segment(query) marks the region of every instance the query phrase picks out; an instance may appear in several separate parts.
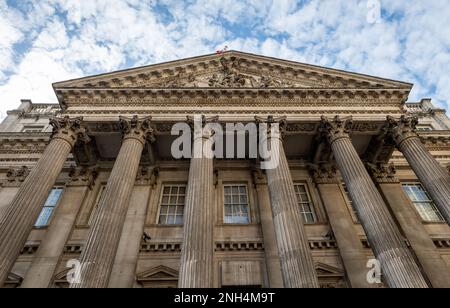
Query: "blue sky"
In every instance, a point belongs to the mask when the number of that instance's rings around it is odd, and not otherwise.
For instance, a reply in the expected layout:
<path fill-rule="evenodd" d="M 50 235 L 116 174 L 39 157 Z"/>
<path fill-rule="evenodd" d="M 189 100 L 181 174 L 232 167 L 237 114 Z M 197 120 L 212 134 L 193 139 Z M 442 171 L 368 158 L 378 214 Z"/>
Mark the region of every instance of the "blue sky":
<path fill-rule="evenodd" d="M 231 49 L 271 56 L 411 82 L 415 85 L 409 101 L 416 101 L 429 96 L 438 106 L 447 108 L 450 101 L 450 0 L 417 1 L 397 0 L 326 0 L 316 1 L 298 0 L 151 0 L 85 0 L 0 0 L 0 120 L 6 111 L 17 107 L 21 99 L 31 99 L 36 103 L 56 103 L 50 83 L 83 76 L 210 53 L 226 45 Z"/>

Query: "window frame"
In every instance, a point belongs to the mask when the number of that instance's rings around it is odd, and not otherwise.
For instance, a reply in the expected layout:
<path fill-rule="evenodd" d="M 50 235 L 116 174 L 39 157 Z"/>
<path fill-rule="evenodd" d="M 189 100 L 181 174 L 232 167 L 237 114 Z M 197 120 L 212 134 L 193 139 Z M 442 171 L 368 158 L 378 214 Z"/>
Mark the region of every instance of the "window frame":
<path fill-rule="evenodd" d="M 64 186 L 59 186 L 59 185 L 53 187 L 48 195 L 44 205 L 41 210 L 38 217 L 35 222 L 33 226 L 33 228 L 39 229 L 43 229 L 47 228 L 51 225 L 54 215 L 55 211 L 61 202 L 64 191 L 65 191 Z M 54 190 L 61 190 L 61 192 L 59 196 L 57 201 L 54 206 L 46 206 L 48 200 L 50 196 Z M 52 210 L 45 225 L 37 225 L 43 213 L 45 208 L 51 208 Z"/>
<path fill-rule="evenodd" d="M 243 226 L 252 224 L 252 213 L 251 209 L 250 200 L 249 188 L 247 183 L 225 183 L 223 184 L 222 185 L 222 196 L 223 200 L 222 209 L 222 222 L 224 225 L 228 225 Z M 247 208 L 247 215 L 248 221 L 244 223 L 236 223 L 226 222 L 225 217 L 226 219 L 226 205 L 227 205 L 225 201 L 225 188 L 228 187 L 245 187 L 245 190 L 247 202 L 246 204 Z M 227 204 L 229 205 L 240 205 L 238 206 L 244 205 L 240 203 L 238 204 L 234 204 Z M 242 217 L 244 216 L 240 216 L 238 217 Z M 240 192 L 239 195 L 240 197 Z"/>
<path fill-rule="evenodd" d="M 159 227 L 176 227 L 183 226 L 185 217 L 184 216 L 184 212 L 186 204 L 187 190 L 187 184 L 173 183 L 166 183 L 161 185 L 161 188 L 158 201 L 158 209 L 156 217 L 156 225 Z M 185 200 L 183 204 L 183 216 L 182 214 L 183 222 L 180 224 L 175 224 L 177 223 L 171 224 L 165 223 L 165 224 L 160 223 L 161 210 L 162 206 L 174 206 L 172 205 L 163 205 L 162 202 L 164 195 L 164 189 L 167 187 L 171 189 L 173 188 L 171 187 L 178 187 L 178 188 L 182 187 L 186 190 L 184 196 Z M 170 215 L 165 215 L 166 217 L 166 221 L 167 223 L 167 217 Z M 177 204 L 176 207 L 177 207 L 181 206 Z M 171 196 L 171 194 L 169 194 L 169 199 Z M 179 195 L 177 193 L 177 199 Z M 176 213 L 175 216 L 177 216 Z"/>
<path fill-rule="evenodd" d="M 300 214 L 302 215 L 303 223 L 306 225 L 313 225 L 319 223 L 319 218 L 317 213 L 317 209 L 313 200 L 311 192 L 308 183 L 300 182 L 294 182 L 294 189 L 296 196 L 296 202 L 300 209 Z M 307 203 L 305 202 L 300 202 L 299 198 L 297 193 L 296 186 L 303 186 L 305 190 L 305 192 L 309 201 L 309 206 L 311 210 L 312 211 L 308 213 L 311 213 L 313 217 L 313 222 L 306 222 L 305 219 L 305 213 L 307 212 L 303 212 L 303 208 L 302 204 Z"/>
<path fill-rule="evenodd" d="M 445 223 L 445 219 L 444 217 L 436 205 L 435 201 L 432 199 L 429 193 L 423 185 L 422 183 L 418 182 L 411 181 L 401 182 L 403 192 L 411 203 L 415 211 L 423 223 L 432 224 L 436 224 Z M 423 217 L 421 213 L 418 209 L 416 205 L 418 203 L 425 203 L 429 204 L 434 211 L 437 217 L 438 215 L 439 219 L 440 220 L 428 220 Z M 410 186 L 420 187 L 425 195 L 427 196 L 428 200 L 425 200 L 413 201 L 405 190 L 404 187 L 412 187 Z"/>

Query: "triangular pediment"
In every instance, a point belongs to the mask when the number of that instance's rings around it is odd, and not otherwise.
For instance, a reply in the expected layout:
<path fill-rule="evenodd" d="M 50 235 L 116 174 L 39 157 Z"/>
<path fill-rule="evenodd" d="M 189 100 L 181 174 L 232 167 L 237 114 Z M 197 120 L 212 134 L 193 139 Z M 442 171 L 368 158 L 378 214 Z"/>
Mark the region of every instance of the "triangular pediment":
<path fill-rule="evenodd" d="M 344 274 L 343 270 L 323 263 L 317 263 L 315 266 L 316 272 L 319 277 L 324 276 L 326 277 L 331 276 L 343 276 Z"/>
<path fill-rule="evenodd" d="M 156 267 L 141 273 L 137 275 L 137 281 L 156 280 L 171 280 L 178 279 L 178 271 L 175 270 L 165 266 L 160 266 Z"/>
<path fill-rule="evenodd" d="M 215 54 L 185 59 L 109 73 L 56 83 L 52 86 L 57 90 L 66 89 L 106 89 L 110 88 L 125 89 L 133 89 L 137 88 L 148 89 L 211 88 L 255 88 L 259 89 L 270 88 L 314 89 L 410 89 L 412 85 L 407 83 L 343 71 L 263 56 L 234 51 L 230 51 L 223 54 Z"/>

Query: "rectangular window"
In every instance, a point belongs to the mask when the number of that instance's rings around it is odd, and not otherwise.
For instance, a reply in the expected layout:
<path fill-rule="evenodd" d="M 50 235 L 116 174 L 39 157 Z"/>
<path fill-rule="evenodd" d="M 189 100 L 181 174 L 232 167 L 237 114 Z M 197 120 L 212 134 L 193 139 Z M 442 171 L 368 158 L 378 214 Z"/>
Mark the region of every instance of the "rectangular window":
<path fill-rule="evenodd" d="M 56 206 L 57 206 L 58 203 L 60 198 L 63 191 L 63 188 L 54 188 L 50 193 L 46 202 L 40 214 L 38 219 L 35 224 L 35 227 L 44 227 L 48 226 L 48 224 Z"/>
<path fill-rule="evenodd" d="M 316 214 L 306 185 L 304 184 L 295 184 L 294 187 L 296 193 L 297 199 L 303 219 L 304 223 L 307 224 L 312 224 L 317 222 Z"/>
<path fill-rule="evenodd" d="M 224 188 L 224 224 L 250 224 L 249 207 L 247 189 L 247 185 L 225 185 Z"/>
<path fill-rule="evenodd" d="M 162 192 L 160 203 L 159 224 L 164 225 L 179 225 L 183 224 L 184 209 L 186 194 L 186 186 L 182 185 L 172 185 L 168 186 L 164 186 Z"/>
<path fill-rule="evenodd" d="M 444 219 L 426 190 L 425 190 L 421 184 L 417 183 L 413 184 L 403 184 L 403 189 L 410 199 L 424 222 L 444 222 Z"/>

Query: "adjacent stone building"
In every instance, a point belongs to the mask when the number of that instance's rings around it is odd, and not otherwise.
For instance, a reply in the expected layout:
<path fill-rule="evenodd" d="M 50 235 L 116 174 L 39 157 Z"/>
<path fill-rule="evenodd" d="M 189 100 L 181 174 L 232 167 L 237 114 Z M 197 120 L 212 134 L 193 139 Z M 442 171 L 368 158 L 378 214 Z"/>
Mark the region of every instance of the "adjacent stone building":
<path fill-rule="evenodd" d="M 450 287 L 450 121 L 443 110 L 434 107 L 429 98 L 416 103 L 406 103 L 412 84 L 239 52 L 231 51 L 223 54 L 202 56 L 57 83 L 53 86 L 60 105 L 35 104 L 24 99 L 19 108 L 10 112 L 0 127 L 0 284 L 6 287 L 238 287 Z M 279 125 L 281 136 L 268 134 L 269 140 L 278 140 L 282 146 L 276 152 L 279 162 L 273 169 L 261 170 L 261 160 L 250 156 L 250 139 L 246 137 L 245 157 L 223 158 L 200 157 L 175 159 L 171 149 L 176 137 L 171 134 L 174 123 L 183 123 L 189 128 L 195 115 L 203 116 L 201 124 L 213 123 L 217 125 L 263 123 L 269 128 Z M 74 264 L 81 262 L 79 281 L 69 286 Z M 207 144 L 209 135 L 194 136 L 192 141 Z M 376 283 L 378 263 L 382 271 L 381 283 Z M 232 146 L 239 147 L 238 136 L 232 133 Z"/>

